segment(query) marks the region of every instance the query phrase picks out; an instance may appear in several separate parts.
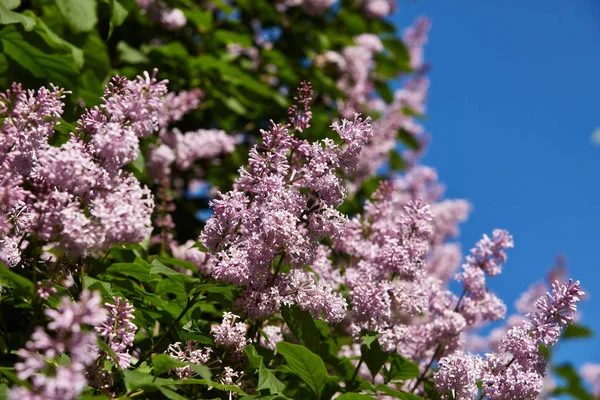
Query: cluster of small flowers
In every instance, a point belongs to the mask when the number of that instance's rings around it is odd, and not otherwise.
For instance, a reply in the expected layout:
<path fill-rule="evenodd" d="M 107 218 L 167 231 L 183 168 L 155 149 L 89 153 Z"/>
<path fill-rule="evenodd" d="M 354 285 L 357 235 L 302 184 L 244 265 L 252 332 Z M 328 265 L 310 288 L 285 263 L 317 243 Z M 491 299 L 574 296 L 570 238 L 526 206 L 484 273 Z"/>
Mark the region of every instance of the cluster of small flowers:
<path fill-rule="evenodd" d="M 161 0 L 136 0 L 137 5 L 139 6 L 143 13 L 147 15 L 149 19 L 161 24 L 165 29 L 173 31 L 180 29 L 187 24 L 187 20 L 183 12 L 177 8 L 170 8 Z"/>
<path fill-rule="evenodd" d="M 289 7 L 301 7 L 307 14 L 315 16 L 320 16 L 324 14 L 337 0 L 283 0 L 277 4 L 279 10 L 283 12 Z"/>
<path fill-rule="evenodd" d="M 413 25 L 405 30 L 404 38 L 409 50 L 411 66 L 415 72 L 403 82 L 403 87 L 395 91 L 393 101 L 387 105 L 382 99 L 372 97 L 374 87 L 372 69 L 374 65 L 373 56 L 383 50 L 383 46 L 379 38 L 372 34 L 361 34 L 355 38 L 356 45 L 346 47 L 339 52 L 329 51 L 315 57 L 314 61 L 317 66 L 332 64 L 336 66 L 339 72 L 337 86 L 345 95 L 345 101 L 338 105 L 341 113 L 346 116 L 365 110 L 377 111 L 381 116 L 373 124 L 373 138 L 365 147 L 360 157 L 358 167 L 353 175 L 349 189 L 353 191 L 366 179 L 376 174 L 379 169 L 389 161 L 389 153 L 396 149 L 398 131 L 411 135 L 420 146 L 419 150 L 407 150 L 404 158 L 413 166 L 419 156 L 424 150 L 427 139 L 422 126 L 417 121 L 414 114 L 419 115 L 425 113 L 425 102 L 430 81 L 425 75 L 428 69 L 423 62 L 423 47 L 427 42 L 430 20 L 421 16 Z M 380 2 L 373 1 L 372 5 L 381 6 Z M 362 2 L 365 8 L 370 2 Z"/>
<path fill-rule="evenodd" d="M 364 33 L 354 38 L 355 45 L 345 47 L 340 52 L 332 51 L 328 51 L 314 59 L 316 65 L 323 66 L 326 64 L 334 64 L 337 68 L 339 72 L 339 77 L 337 81 L 337 86 L 344 95 L 345 100 L 338 106 L 342 115 L 347 118 L 351 117 L 357 110 L 361 110 L 369 98 L 374 88 L 371 75 L 371 71 L 374 66 L 373 56 L 383 50 L 383 46 L 378 36 L 372 34 Z"/>
<path fill-rule="evenodd" d="M 584 294 L 578 282 L 570 281 L 563 285 L 557 281 L 553 282 L 551 292 L 537 299 L 535 310 L 529 313 L 527 321 L 508 330 L 501 342 L 498 352 L 489 353 L 482 357 L 461 351 L 455 352 L 441 359 L 438 364 L 439 370 L 434 376 L 436 388 L 449 399 L 452 392 L 455 399 L 473 399 L 481 391 L 482 395 L 491 400 L 497 400 L 509 398 L 536 399 L 541 392 L 546 371 L 546 361 L 540 350 L 540 345 L 551 346 L 555 344 L 562 330 L 572 322 L 576 312 L 576 305 Z"/>
<path fill-rule="evenodd" d="M 31 389 L 24 387 L 13 387 L 8 394 L 10 398 L 19 400 L 50 399 L 75 400 L 87 385 L 86 369 L 94 363 L 98 355 L 96 344 L 96 334 L 93 330 L 89 331 L 85 330 L 84 326 L 97 327 L 106 320 L 107 312 L 102 306 L 100 295 L 96 292 L 92 293 L 86 290 L 82 292 L 78 302 L 73 303 L 70 298 L 64 297 L 57 309 L 48 309 L 44 312 L 50 320 L 47 326 L 47 331 L 40 327 L 37 328 L 24 348 L 19 350 L 18 354 L 22 361 L 14 365 L 18 378 L 22 380 L 30 380 Z M 63 354 L 68 354 L 71 361 L 67 364 L 61 363 L 56 369 L 52 365 L 52 361 Z"/>
<path fill-rule="evenodd" d="M 277 4 L 278 8 L 281 12 L 285 11 L 288 7 L 302 7 L 304 11 L 310 15 L 317 16 L 321 16 L 327 12 L 338 0 L 284 0 Z M 362 11 L 367 18 L 380 19 L 390 15 L 395 11 L 395 0 L 358 0 L 358 3 Z"/>
<path fill-rule="evenodd" d="M 527 320 L 525 316 L 530 313 L 536 310 L 536 303 L 537 299 L 545 295 L 547 291 L 551 290 L 552 283 L 557 280 L 561 282 L 566 280 L 566 270 L 564 257 L 558 255 L 556 264 L 550 270 L 547 274 L 546 282 L 537 282 L 533 284 L 515 301 L 514 305 L 517 312 L 507 317 L 503 325 L 492 329 L 487 336 L 482 336 L 475 334 L 469 334 L 466 343 L 465 349 L 472 352 L 487 352 L 492 351 L 496 352 L 500 351 L 503 338 L 511 328 L 522 325 Z"/>
<path fill-rule="evenodd" d="M 445 241 L 458 233 L 458 224 L 466 219 L 470 206 L 466 201 L 452 200 L 439 201 L 444 188 L 439 184 L 434 170 L 424 167 L 414 168 L 403 177 L 390 182 L 383 182 L 365 206 L 363 212 L 348 223 L 345 235 L 334 243 L 334 251 L 349 263 L 328 268 L 338 273 L 326 272 L 326 268 L 318 269 L 322 279 L 328 280 L 337 286 L 340 281 L 339 271 L 344 271 L 341 281 L 351 289 L 352 311 L 351 333 L 356 337 L 364 330 L 377 332 L 383 348 L 388 351 L 397 350 L 411 359 L 420 360 L 432 351 L 438 341 L 453 341 L 466 326 L 465 319 L 453 311 L 457 300 L 445 287 L 459 264 L 461 256 L 459 246 Z"/>
<path fill-rule="evenodd" d="M 379 19 L 386 17 L 390 15 L 395 11 L 396 5 L 396 0 L 357 0 L 366 16 L 370 18 Z"/>
<path fill-rule="evenodd" d="M 413 26 L 409 27 L 404 31 L 403 38 L 404 43 L 407 45 L 409 51 L 411 67 L 417 71 L 422 69 L 424 65 L 423 48 L 428 40 L 428 33 L 431 27 L 431 21 L 426 17 L 419 17 Z"/>
<path fill-rule="evenodd" d="M 160 138 L 161 144 L 150 149 L 147 158 L 147 164 L 148 172 L 155 182 L 164 182 L 165 179 L 171 177 L 173 164 L 180 171 L 188 170 L 197 160 L 212 159 L 217 156 L 230 153 L 234 150 L 235 146 L 239 141 L 239 138 L 228 134 L 221 130 L 215 129 L 201 129 L 184 133 L 176 128 L 170 131 L 164 130 L 160 133 Z"/>
<path fill-rule="evenodd" d="M 132 347 L 137 327 L 132 321 L 135 318 L 133 314 L 134 309 L 127 299 L 113 297 L 114 304 L 109 303 L 105 303 L 105 307 L 109 310 L 109 315 L 101 325 L 95 328 L 98 333 L 105 341 L 118 359 L 114 360 L 121 369 L 128 369 L 131 363 L 131 356 L 128 349 Z"/>
<path fill-rule="evenodd" d="M 199 365 L 205 365 L 209 362 L 212 352 L 211 348 L 198 349 L 198 344 L 189 339 L 186 343 L 184 348 L 182 349 L 180 341 L 169 345 L 166 353 L 177 360 L 188 363 Z M 174 370 L 177 376 L 182 379 L 187 379 L 193 377 L 195 373 L 189 365 L 187 366 L 179 367 Z"/>
<path fill-rule="evenodd" d="M 337 238 L 342 234 L 346 219 L 336 208 L 344 199 L 345 189 L 338 174 L 340 170 L 348 172 L 355 168 L 359 152 L 373 134 L 368 119 L 364 120 L 355 114 L 354 120 L 333 123 L 332 128 L 344 142 L 340 146 L 328 139 L 311 144 L 294 136 L 291 131 L 294 126 L 271 123 L 270 129 L 261 131 L 264 144 L 254 146 L 250 152 L 248 168 L 241 168 L 234 190 L 218 196 L 212 203 L 214 213 L 205 226 L 200 239 L 211 255 L 212 275 L 217 279 L 246 287 L 237 304 L 256 320 L 262 320 L 277 313 L 282 305 L 297 304 L 317 317 L 323 317 L 330 322 L 340 321 L 345 313 L 346 303 L 342 296 L 334 292 L 329 284 L 317 281 L 312 274 L 298 269 L 311 265 L 316 256 L 319 240 L 325 238 Z M 299 99 L 303 106 L 301 112 L 297 107 L 292 110 L 291 120 L 302 129 L 308 127 L 310 116 L 307 97 L 311 92 L 307 85 L 303 85 Z M 289 267 L 293 268 L 290 273 L 283 272 Z"/>
<path fill-rule="evenodd" d="M 45 242 L 73 257 L 82 256 L 109 248 L 116 243 L 139 242 L 150 234 L 152 228 L 150 219 L 154 204 L 150 191 L 140 185 L 133 175 L 124 171 L 123 167 L 137 158 L 139 151 L 139 140 L 158 132 L 164 132 L 170 122 L 178 121 L 190 110 L 197 107 L 201 92 L 193 91 L 176 94 L 167 92 L 166 81 L 157 81 L 156 69 L 151 77 L 148 73 L 131 80 L 116 76 L 108 85 L 102 99 L 102 105 L 86 110 L 78 122 L 77 134 L 73 133 L 67 141 L 58 147 L 50 145 L 62 112 L 64 91 L 58 88 L 24 91 L 18 83 L 0 97 L 0 115 L 4 118 L 0 140 L 1 157 L 0 168 L 0 195 L 3 201 L 0 205 L 0 261 L 12 268 L 20 262 L 20 248 L 27 247 L 29 236 L 37 242 Z"/>
<path fill-rule="evenodd" d="M 265 336 L 261 335 L 259 339 L 259 343 L 260 345 L 273 351 L 276 351 L 276 344 L 283 341 L 282 328 L 279 326 L 269 325 L 262 328 L 264 335 Z"/>
<path fill-rule="evenodd" d="M 239 359 L 243 357 L 243 350 L 249 342 L 246 336 L 247 326 L 242 322 L 234 322 L 240 317 L 230 312 L 224 312 L 222 323 L 211 326 L 211 333 L 214 338 L 215 345 L 229 352 L 233 359 Z"/>
<path fill-rule="evenodd" d="M 580 367 L 580 373 L 583 378 L 591 387 L 591 391 L 594 396 L 600 396 L 600 364 L 586 363 Z"/>

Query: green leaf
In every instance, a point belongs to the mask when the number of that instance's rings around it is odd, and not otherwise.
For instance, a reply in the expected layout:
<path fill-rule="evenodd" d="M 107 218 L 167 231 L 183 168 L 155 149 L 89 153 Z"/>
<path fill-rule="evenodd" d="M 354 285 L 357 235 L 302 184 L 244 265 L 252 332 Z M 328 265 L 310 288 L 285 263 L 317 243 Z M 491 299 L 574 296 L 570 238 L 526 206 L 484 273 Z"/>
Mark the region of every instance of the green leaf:
<path fill-rule="evenodd" d="M 171 400 L 189 400 L 188 398 L 178 394 L 178 393 L 171 389 L 165 387 L 159 386 L 158 388 L 161 393 L 167 398 Z"/>
<path fill-rule="evenodd" d="M 391 169 L 395 171 L 400 171 L 405 169 L 406 167 L 406 163 L 402 158 L 399 153 L 395 150 L 391 150 L 389 154 L 390 164 Z"/>
<path fill-rule="evenodd" d="M 418 377 L 420 373 L 418 365 L 397 354 L 393 355 L 391 360 L 391 364 L 386 377 L 385 383 L 389 382 L 393 380 L 406 380 Z"/>
<path fill-rule="evenodd" d="M 289 307 L 282 307 L 282 315 L 287 325 L 296 338 L 304 345 L 317 354 L 319 348 L 321 337 L 320 333 L 316 325 L 310 312 L 301 309 L 296 305 Z"/>
<path fill-rule="evenodd" d="M 586 338 L 593 337 L 593 331 L 588 327 L 582 325 L 576 324 L 572 324 L 567 327 L 562 334 L 562 338 L 565 339 Z"/>
<path fill-rule="evenodd" d="M 276 346 L 278 353 L 282 354 L 286 360 L 288 367 L 298 376 L 304 381 L 315 394 L 319 399 L 326 382 L 327 371 L 324 363 L 319 356 L 313 353 L 305 347 L 284 342 L 279 342 Z"/>
<path fill-rule="evenodd" d="M 376 398 L 372 396 L 366 394 L 352 393 L 345 393 L 335 398 L 341 400 L 376 400 Z"/>
<path fill-rule="evenodd" d="M 253 40 L 250 34 L 243 33 L 239 33 L 222 29 L 219 29 L 214 35 L 216 40 L 225 44 L 233 44 L 235 43 L 240 44 L 244 47 L 251 47 L 253 44 Z"/>
<path fill-rule="evenodd" d="M 76 89 L 75 84 L 79 75 L 80 68 L 83 64 L 83 56 L 81 50 L 74 47 L 56 36 L 39 20 L 31 32 L 21 32 L 13 25 L 7 26 L 0 31 L 0 40 L 5 55 L 14 61 L 37 78 L 43 78 L 48 81 L 71 90 Z"/>
<path fill-rule="evenodd" d="M 203 33 L 208 31 L 212 27 L 213 19 L 213 13 L 209 10 L 185 10 L 184 13 L 187 19 L 196 25 L 199 31 Z"/>
<path fill-rule="evenodd" d="M 592 400 L 594 399 L 585 389 L 577 372 L 573 366 L 568 363 L 564 363 L 553 368 L 555 373 L 566 381 L 567 385 L 566 387 L 560 387 L 554 390 L 553 394 L 568 394 L 574 398 L 581 400 Z"/>
<path fill-rule="evenodd" d="M 362 336 L 362 339 L 365 345 L 369 348 L 371 347 L 371 344 L 377 340 L 377 335 L 375 334 L 366 334 Z"/>
<path fill-rule="evenodd" d="M 208 381 L 210 381 L 211 380 L 212 374 L 210 370 L 207 366 L 204 365 L 190 364 L 190 368 L 202 378 Z"/>
<path fill-rule="evenodd" d="M 244 115 L 248 113 L 246 109 L 240 102 L 240 101 L 233 97 L 228 97 L 223 100 L 223 101 L 226 106 L 234 112 L 240 115 Z"/>
<path fill-rule="evenodd" d="M 9 3 L 7 4 L 0 3 L 0 25 L 19 24 L 23 25 L 24 29 L 27 31 L 31 31 L 36 23 L 35 19 L 27 16 L 20 13 L 11 11 L 12 8 L 16 8 L 14 4 Z"/>
<path fill-rule="evenodd" d="M 383 39 L 382 43 L 386 50 L 387 50 L 393 55 L 397 62 L 401 62 L 405 64 L 407 68 L 409 68 L 410 56 L 409 52 L 404 43 L 398 38 L 394 37 L 394 38 Z"/>
<path fill-rule="evenodd" d="M 166 354 L 158 354 L 152 358 L 152 362 L 154 373 L 157 376 L 176 368 L 183 367 L 187 365 L 187 363 L 176 360 L 168 355 Z"/>
<path fill-rule="evenodd" d="M 21 2 L 21 0 L 4 0 L 4 6 L 10 10 L 12 10 L 20 6 Z"/>
<path fill-rule="evenodd" d="M 278 379 L 275 376 L 264 364 L 261 359 L 259 370 L 259 374 L 258 385 L 257 390 L 261 390 L 265 389 L 269 390 L 270 394 L 276 394 L 281 393 L 285 389 L 285 385 Z"/>
<path fill-rule="evenodd" d="M 119 53 L 119 57 L 120 61 L 130 64 L 142 64 L 150 62 L 147 56 L 137 49 L 130 46 L 124 41 L 120 41 L 117 45 L 117 50 Z"/>
<path fill-rule="evenodd" d="M 338 16 L 342 21 L 344 25 L 345 29 L 347 29 L 348 33 L 354 34 L 358 34 L 362 33 L 367 29 L 366 24 L 366 20 L 362 15 L 357 12 L 351 11 L 347 8 L 343 7 L 338 14 Z"/>
<path fill-rule="evenodd" d="M 411 149 L 416 150 L 420 149 L 420 144 L 416 139 L 414 135 L 402 129 L 398 131 L 398 139 L 404 144 Z"/>
<path fill-rule="evenodd" d="M 411 393 L 395 390 L 386 385 L 382 384 L 378 384 L 374 389 L 378 391 L 402 400 L 423 400 L 422 398 Z"/>
<path fill-rule="evenodd" d="M 128 15 L 128 11 L 120 4 L 118 0 L 102 0 L 109 5 L 110 11 L 111 17 L 110 15 L 109 30 L 107 40 L 112 36 L 113 31 L 115 27 L 122 25 Z"/>
<path fill-rule="evenodd" d="M 373 81 L 375 87 L 383 100 L 387 103 L 392 103 L 394 99 L 394 95 L 391 89 L 385 81 L 377 80 Z"/>
<path fill-rule="evenodd" d="M 378 341 L 377 340 L 371 343 L 370 348 L 366 345 L 361 346 L 361 351 L 363 359 L 370 371 L 372 376 L 375 377 L 379 372 L 382 366 L 386 363 L 388 359 L 389 353 L 383 351 Z"/>
<path fill-rule="evenodd" d="M 102 350 L 107 353 L 109 357 L 115 364 L 118 363 L 118 359 L 114 351 L 111 347 L 107 345 L 101 337 L 97 337 L 97 346 Z"/>
<path fill-rule="evenodd" d="M 3 286 L 10 286 L 14 287 L 19 290 L 20 294 L 30 297 L 33 295 L 34 283 L 28 279 L 12 271 L 4 265 L 5 264 L 0 263 L 0 280 Z"/>
<path fill-rule="evenodd" d="M 98 20 L 96 12 L 96 0 L 54 0 L 57 7 L 69 26 L 72 32 L 75 33 L 87 32 L 93 29 Z"/>
<path fill-rule="evenodd" d="M 249 367 L 255 370 L 260 368 L 261 362 L 262 364 L 263 357 L 259 355 L 254 345 L 249 345 L 244 348 L 244 352 L 246 356 L 247 363 Z"/>
<path fill-rule="evenodd" d="M 149 282 L 156 279 L 156 277 L 151 275 L 150 268 L 136 263 L 115 263 L 110 266 L 105 272 L 105 273 L 113 275 L 119 275 L 134 278 L 140 282 L 145 283 Z"/>

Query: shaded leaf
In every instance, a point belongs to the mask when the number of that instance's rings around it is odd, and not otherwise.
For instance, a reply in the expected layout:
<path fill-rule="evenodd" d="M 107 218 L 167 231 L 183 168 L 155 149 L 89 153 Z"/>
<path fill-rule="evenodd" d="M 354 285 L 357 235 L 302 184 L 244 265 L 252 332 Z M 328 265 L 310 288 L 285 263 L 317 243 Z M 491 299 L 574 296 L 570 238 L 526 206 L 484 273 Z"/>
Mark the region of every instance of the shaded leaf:
<path fill-rule="evenodd" d="M 282 307 L 282 315 L 286 323 L 290 330 L 298 340 L 312 351 L 316 353 L 318 352 L 321 336 L 310 312 L 301 309 L 296 305 L 289 307 Z"/>
<path fill-rule="evenodd" d="M 389 353 L 383 351 L 378 341 L 376 340 L 371 343 L 370 347 L 366 345 L 361 345 L 361 351 L 364 361 L 367 366 L 373 377 L 378 374 L 382 366 L 386 363 L 388 359 Z"/>
<path fill-rule="evenodd" d="M 96 12 L 96 0 L 55 0 L 58 9 L 66 21 L 73 33 L 87 32 L 93 29 L 98 20 Z"/>
<path fill-rule="evenodd" d="M 259 370 L 259 374 L 258 385 L 257 390 L 269 389 L 270 394 L 274 394 L 281 393 L 285 389 L 285 385 L 278 379 L 275 376 L 264 364 L 261 359 Z"/>
<path fill-rule="evenodd" d="M 27 31 L 31 31 L 36 23 L 35 19 L 22 14 L 17 12 L 12 11 L 10 10 L 17 7 L 12 4 L 6 4 L 0 3 L 0 25 L 19 24 L 23 25 L 24 29 Z"/>
<path fill-rule="evenodd" d="M 276 346 L 278 352 L 283 355 L 286 360 L 288 367 L 298 376 L 304 381 L 315 394 L 318 399 L 324 387 L 327 373 L 324 363 L 319 356 L 313 353 L 305 347 L 284 342 L 279 342 Z"/>

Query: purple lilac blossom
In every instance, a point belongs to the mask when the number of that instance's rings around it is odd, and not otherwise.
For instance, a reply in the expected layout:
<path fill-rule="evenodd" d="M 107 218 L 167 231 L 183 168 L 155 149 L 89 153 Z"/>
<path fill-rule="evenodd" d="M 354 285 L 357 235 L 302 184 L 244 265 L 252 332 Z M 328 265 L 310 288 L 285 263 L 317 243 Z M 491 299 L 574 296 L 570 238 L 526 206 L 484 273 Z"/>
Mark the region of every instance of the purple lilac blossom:
<path fill-rule="evenodd" d="M 353 120 L 333 123 L 332 128 L 343 140 L 341 146 L 328 139 L 311 144 L 294 136 L 292 130 L 297 124 L 302 130 L 309 126 L 310 115 L 308 107 L 309 86 L 304 84 L 297 99 L 301 103 L 302 112 L 298 107 L 290 109 L 293 125 L 271 124 L 270 129 L 261 131 L 264 143 L 254 146 L 250 151 L 248 166 L 240 168 L 240 176 L 231 192 L 218 194 L 211 204 L 214 212 L 199 237 L 213 260 L 212 275 L 217 279 L 245 287 L 245 291 L 236 303 L 254 319 L 259 320 L 276 314 L 282 305 L 295 304 L 330 322 L 339 321 L 345 312 L 345 302 L 326 281 L 317 281 L 312 274 L 295 270 L 310 265 L 316 259 L 319 239 L 340 237 L 347 218 L 335 209 L 344 200 L 345 190 L 339 174 L 340 170 L 353 170 L 357 156 L 372 134 L 368 118 L 363 120 L 356 114 Z M 285 273 L 281 271 L 281 265 L 292 266 L 292 271 Z M 318 301 L 310 303 L 304 299 L 313 294 Z"/>
<path fill-rule="evenodd" d="M 109 303 L 105 303 L 105 307 L 109 310 L 109 314 L 105 320 L 100 326 L 96 327 L 98 334 L 103 337 L 105 341 L 113 351 L 117 358 L 116 362 L 120 369 L 125 369 L 129 368 L 131 361 L 131 356 L 127 348 L 133 347 L 133 342 L 137 329 L 136 325 L 132 322 L 134 309 L 128 300 L 116 297 L 113 297 L 114 304 Z"/>
<path fill-rule="evenodd" d="M 208 363 L 212 353 L 212 349 L 208 348 L 198 349 L 198 344 L 193 342 L 192 340 L 188 340 L 182 349 L 182 342 L 176 342 L 169 345 L 166 353 L 172 357 L 180 361 L 200 365 L 205 365 Z M 182 379 L 187 379 L 195 376 L 195 373 L 190 366 L 185 366 L 183 367 L 179 367 L 174 370 L 177 376 Z"/>
<path fill-rule="evenodd" d="M 94 331 L 85 330 L 84 326 L 97 327 L 105 320 L 107 312 L 101 305 L 101 299 L 99 293 L 86 291 L 81 292 L 80 300 L 74 304 L 69 297 L 63 297 L 57 309 L 48 309 L 44 312 L 50 320 L 47 326 L 47 330 L 37 327 L 24 349 L 20 349 L 18 354 L 22 361 L 14 365 L 19 380 L 30 380 L 31 390 L 24 387 L 13 387 L 8 394 L 11 399 L 39 399 L 72 400 L 77 399 L 87 384 L 85 369 L 93 364 L 97 356 L 96 341 L 97 336 Z M 47 361 L 61 356 L 63 354 L 69 354 L 70 364 L 62 365 L 52 374 L 53 367 Z"/>

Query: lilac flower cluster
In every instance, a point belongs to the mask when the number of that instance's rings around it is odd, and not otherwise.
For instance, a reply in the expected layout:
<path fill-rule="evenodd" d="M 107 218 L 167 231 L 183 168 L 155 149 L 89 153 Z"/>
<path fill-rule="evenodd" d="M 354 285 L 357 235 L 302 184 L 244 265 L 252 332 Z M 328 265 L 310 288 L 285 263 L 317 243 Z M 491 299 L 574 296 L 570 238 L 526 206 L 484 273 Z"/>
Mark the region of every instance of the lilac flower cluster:
<path fill-rule="evenodd" d="M 345 235 L 333 244 L 335 252 L 344 256 L 350 262 L 333 267 L 334 271 L 344 270 L 341 280 L 351 289 L 352 313 L 351 331 L 355 337 L 365 330 L 377 332 L 383 348 L 389 351 L 397 350 L 406 357 L 417 360 L 432 356 L 436 343 L 444 342 L 449 348 L 458 346 L 460 334 L 466 327 L 465 318 L 454 310 L 458 299 L 446 289 L 447 282 L 457 268 L 461 258 L 460 250 L 457 246 L 445 241 L 458 233 L 457 225 L 465 219 L 470 208 L 467 202 L 455 200 L 439 201 L 444 188 L 439 184 L 434 170 L 424 167 L 412 169 L 406 176 L 389 182 L 383 182 L 365 206 L 361 215 L 354 218 L 348 223 Z M 321 276 L 339 285 L 339 275 L 330 272 Z"/>
<path fill-rule="evenodd" d="M 580 367 L 580 373 L 583 378 L 591 387 L 591 391 L 594 396 L 600 396 L 600 364 L 586 363 Z"/>
<path fill-rule="evenodd" d="M 170 8 L 161 0 L 136 0 L 137 5 L 139 6 L 143 13 L 147 15 L 149 19 L 162 25 L 166 30 L 174 31 L 182 28 L 187 24 L 187 20 L 183 12 L 177 8 Z"/>
<path fill-rule="evenodd" d="M 243 350 L 249 342 L 246 336 L 247 326 L 242 322 L 235 322 L 240 317 L 230 312 L 224 312 L 222 323 L 211 327 L 211 333 L 214 338 L 215 346 L 222 348 L 231 354 L 233 359 L 239 359 L 243 357 Z"/>
<path fill-rule="evenodd" d="M 44 312 L 50 320 L 47 326 L 47 331 L 40 327 L 37 328 L 24 348 L 19 350 L 18 354 L 22 361 L 14 365 L 18 378 L 22 380 L 30 380 L 31 389 L 24 387 L 13 387 L 9 393 L 10 398 L 19 400 L 36 399 L 75 400 L 87 385 L 85 370 L 95 362 L 97 356 L 96 337 L 95 332 L 86 330 L 85 327 L 97 327 L 105 321 L 107 311 L 101 306 L 101 299 L 98 292 L 82 291 L 79 302 L 73 303 L 69 297 L 63 297 L 59 306 L 55 309 L 48 309 Z M 64 354 L 68 354 L 70 363 L 54 367 L 51 361 Z"/>
<path fill-rule="evenodd" d="M 372 82 L 371 71 L 374 66 L 373 56 L 383 50 L 383 46 L 380 40 L 376 35 L 370 34 L 362 34 L 354 38 L 355 45 L 343 48 L 341 52 L 329 51 L 326 52 L 315 59 L 315 64 L 322 66 L 326 64 L 332 64 L 336 66 L 339 72 L 339 77 L 337 81 L 337 86 L 344 93 L 345 101 L 338 105 L 342 115 L 349 119 L 357 110 L 361 110 L 367 102 L 374 87 Z"/>
<path fill-rule="evenodd" d="M 396 1 L 392 0 L 359 0 L 358 2 L 367 17 L 371 18 L 380 19 L 386 17 L 390 15 L 395 11 L 396 7 Z"/>
<path fill-rule="evenodd" d="M 150 218 L 154 204 L 151 192 L 140 185 L 133 175 L 124 171 L 122 167 L 135 160 L 139 152 L 139 140 L 166 129 L 168 123 L 180 119 L 184 113 L 197 106 L 200 93 L 196 91 L 175 94 L 167 92 L 166 81 L 157 81 L 155 73 L 151 76 L 147 74 L 132 81 L 116 76 L 107 87 L 100 106 L 86 110 L 78 122 L 77 132 L 58 148 L 48 144 L 60 122 L 65 91 L 57 88 L 25 91 L 17 84 L 0 96 L 0 116 L 4 118 L 0 138 L 1 159 L 0 166 L 0 196 L 0 261 L 11 267 L 18 265 L 20 258 L 18 242 L 26 246 L 28 237 L 47 243 L 73 257 L 82 256 L 109 248 L 116 243 L 142 241 L 152 230 Z"/>
<path fill-rule="evenodd" d="M 184 133 L 176 129 L 169 131 L 165 130 L 161 132 L 160 137 L 162 144 L 156 147 L 151 148 L 148 155 L 147 165 L 151 176 L 156 182 L 162 182 L 166 178 L 171 176 L 172 165 L 175 165 L 179 171 L 184 171 L 189 169 L 196 161 L 206 159 L 211 159 L 223 154 L 227 154 L 232 152 L 239 141 L 238 137 L 228 135 L 224 131 L 215 129 L 201 129 Z"/>
<path fill-rule="evenodd" d="M 364 180 L 375 175 L 379 169 L 389 161 L 389 154 L 396 149 L 398 131 L 411 135 L 421 145 L 418 151 L 412 150 L 406 151 L 403 158 L 409 162 L 411 166 L 415 164 L 419 155 L 424 149 L 427 139 L 424 130 L 415 117 L 425 112 L 425 103 L 430 82 L 425 75 L 428 69 L 423 60 L 423 47 L 426 43 L 430 22 L 427 18 L 421 17 L 405 31 L 405 41 L 408 45 L 414 74 L 404 80 L 403 87 L 395 92 L 393 101 L 387 105 L 382 99 L 373 97 L 374 81 L 375 77 L 372 72 L 375 55 L 384 49 L 378 36 L 371 34 L 362 34 L 354 38 L 356 45 L 343 48 L 340 52 L 328 51 L 315 57 L 314 61 L 317 66 L 335 65 L 340 73 L 336 85 L 345 95 L 345 100 L 337 106 L 343 115 L 348 116 L 366 110 L 378 112 L 381 116 L 373 122 L 373 138 L 365 147 L 360 157 L 357 169 L 351 178 L 350 190 L 355 191 Z M 360 4 L 365 8 L 375 7 L 382 12 L 391 12 L 390 8 L 386 7 L 387 0 L 381 1 L 364 1 Z"/>
<path fill-rule="evenodd" d="M 282 12 L 288 7 L 301 7 L 307 14 L 315 16 L 319 16 L 324 14 L 337 0 L 284 0 L 279 2 L 278 7 Z"/>
<path fill-rule="evenodd" d="M 508 330 L 501 341 L 498 352 L 485 354 L 485 358 L 462 352 L 456 352 L 441 359 L 439 363 L 439 369 L 435 376 L 436 388 L 448 397 L 453 392 L 455 399 L 472 399 L 479 393 L 478 382 L 481 386 L 481 396 L 491 400 L 497 400 L 509 398 L 536 399 L 541 392 L 546 371 L 546 361 L 540 350 L 540 345 L 552 346 L 556 341 L 562 329 L 572 323 L 577 309 L 576 305 L 583 295 L 579 283 L 570 281 L 562 285 L 556 280 L 552 285 L 551 293 L 547 293 L 536 301 L 536 309 L 528 314 L 528 322 L 515 326 Z"/>
<path fill-rule="evenodd" d="M 176 359 L 183 362 L 199 365 L 205 365 L 209 362 L 212 352 L 211 348 L 198 349 L 198 345 L 191 340 L 188 340 L 183 349 L 180 341 L 169 345 L 167 350 L 167 354 Z M 187 379 L 193 377 L 195 373 L 190 366 L 183 366 L 175 369 L 175 372 L 178 377 L 182 379 Z"/>
<path fill-rule="evenodd" d="M 277 313 L 282 305 L 295 304 L 330 322 L 340 321 L 345 314 L 346 303 L 342 296 L 334 292 L 329 284 L 316 280 L 313 274 L 299 269 L 310 265 L 315 259 L 320 239 L 341 237 L 347 218 L 335 209 L 344 200 L 345 188 L 338 174 L 340 170 L 349 172 L 355 167 L 360 151 L 372 135 L 369 119 L 363 120 L 356 114 L 354 119 L 333 123 L 332 128 L 344 142 L 339 145 L 328 139 L 311 144 L 294 136 L 290 130 L 291 126 L 272 123 L 270 129 L 261 131 L 264 144 L 254 146 L 250 152 L 248 168 L 240 168 L 240 176 L 233 190 L 225 194 L 220 193 L 212 203 L 214 214 L 208 221 L 199 239 L 212 256 L 212 275 L 217 279 L 246 287 L 236 304 L 256 320 L 262 320 Z M 305 85 L 300 98 L 304 102 L 301 114 L 291 115 L 292 120 L 304 129 L 310 120 L 306 97 L 309 91 Z"/>
<path fill-rule="evenodd" d="M 109 346 L 117 358 L 114 362 L 122 369 L 128 369 L 131 363 L 131 356 L 128 349 L 133 346 L 133 341 L 138 327 L 131 321 L 135 318 L 133 315 L 134 309 L 128 300 L 116 297 L 113 297 L 114 304 L 108 303 L 104 303 L 109 312 L 109 314 L 105 320 L 100 326 L 96 327 L 96 330 Z"/>

